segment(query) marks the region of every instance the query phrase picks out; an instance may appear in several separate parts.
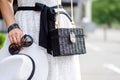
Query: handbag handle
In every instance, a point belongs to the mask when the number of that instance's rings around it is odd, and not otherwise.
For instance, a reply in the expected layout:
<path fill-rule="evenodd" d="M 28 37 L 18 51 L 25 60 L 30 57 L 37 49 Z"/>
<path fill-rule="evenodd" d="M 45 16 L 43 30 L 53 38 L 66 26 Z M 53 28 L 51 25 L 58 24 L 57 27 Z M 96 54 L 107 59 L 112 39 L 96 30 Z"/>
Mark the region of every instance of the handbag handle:
<path fill-rule="evenodd" d="M 57 12 L 58 18 L 55 23 L 55 28 L 59 28 L 60 24 L 60 14 L 65 14 L 69 19 L 74 29 L 75 27 L 74 17 L 73 14 L 74 16 L 73 9 L 73 0 L 71 0 L 71 17 L 66 13 L 62 11 L 59 11 L 60 7 L 59 4 L 59 0 L 57 0 Z"/>

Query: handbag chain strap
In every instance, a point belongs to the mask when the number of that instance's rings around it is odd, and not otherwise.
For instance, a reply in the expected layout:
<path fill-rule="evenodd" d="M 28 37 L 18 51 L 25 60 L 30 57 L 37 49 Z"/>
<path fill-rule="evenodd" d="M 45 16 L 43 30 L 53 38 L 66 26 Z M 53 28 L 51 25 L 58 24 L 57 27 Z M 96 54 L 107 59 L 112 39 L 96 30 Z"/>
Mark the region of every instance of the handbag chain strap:
<path fill-rule="evenodd" d="M 59 0 L 57 0 L 57 12 L 58 18 L 55 23 L 55 27 L 58 28 L 60 25 L 60 10 L 59 12 L 60 9 L 59 4 Z"/>
<path fill-rule="evenodd" d="M 73 0 L 71 0 L 71 12 L 72 24 L 74 28 L 75 26 L 74 18 L 74 14 L 73 11 L 74 13 L 73 8 Z"/>
<path fill-rule="evenodd" d="M 58 17 L 55 23 L 55 28 L 59 28 L 60 24 L 60 9 L 59 4 L 59 0 L 57 0 L 57 13 Z M 71 0 L 71 21 L 72 19 L 71 23 L 73 27 L 74 29 L 75 27 L 74 17 L 73 14 L 74 16 L 73 9 L 73 0 Z"/>

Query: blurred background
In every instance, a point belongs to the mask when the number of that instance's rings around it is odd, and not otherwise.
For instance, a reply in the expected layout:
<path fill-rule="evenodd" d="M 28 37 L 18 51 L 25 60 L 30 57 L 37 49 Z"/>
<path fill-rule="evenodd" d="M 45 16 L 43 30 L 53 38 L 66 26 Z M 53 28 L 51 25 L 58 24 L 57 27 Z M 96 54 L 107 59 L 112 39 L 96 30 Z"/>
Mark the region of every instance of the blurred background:
<path fill-rule="evenodd" d="M 82 80 L 120 80 L 120 62 L 119 64 L 120 58 L 120 0 L 74 0 L 73 5 L 74 3 L 74 19 L 78 27 L 82 27 L 84 29 L 85 33 L 85 37 L 87 54 L 83 55 L 80 56 L 81 74 Z M 7 29 L 6 28 L 3 20 L 1 14 L 0 17 L 0 48 L 2 48 L 4 43 L 5 38 Z M 70 0 L 62 0 L 62 4 L 65 9 L 70 15 Z M 17 4 L 16 0 L 14 0 L 14 6 L 15 12 L 17 8 Z"/>

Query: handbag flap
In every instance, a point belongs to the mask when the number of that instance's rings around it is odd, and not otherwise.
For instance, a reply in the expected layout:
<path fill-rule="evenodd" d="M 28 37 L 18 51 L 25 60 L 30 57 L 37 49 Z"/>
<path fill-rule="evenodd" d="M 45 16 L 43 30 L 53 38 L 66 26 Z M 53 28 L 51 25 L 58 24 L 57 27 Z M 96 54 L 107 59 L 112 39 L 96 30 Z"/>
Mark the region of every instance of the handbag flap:
<path fill-rule="evenodd" d="M 56 37 L 69 37 L 71 33 L 74 33 L 76 37 L 84 36 L 83 29 L 81 28 L 60 28 L 56 29 L 50 31 L 51 38 Z"/>

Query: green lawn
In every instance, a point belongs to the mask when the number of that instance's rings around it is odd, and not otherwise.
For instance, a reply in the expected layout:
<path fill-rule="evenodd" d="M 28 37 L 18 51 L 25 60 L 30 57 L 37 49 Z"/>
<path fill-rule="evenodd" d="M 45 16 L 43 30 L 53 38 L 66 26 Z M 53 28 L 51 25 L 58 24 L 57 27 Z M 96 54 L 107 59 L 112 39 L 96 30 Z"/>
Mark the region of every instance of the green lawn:
<path fill-rule="evenodd" d="M 118 23 L 112 23 L 111 29 L 112 28 L 120 29 L 120 24 Z M 106 24 L 97 24 L 98 27 L 108 27 L 108 25 Z"/>
<path fill-rule="evenodd" d="M 113 28 L 117 28 L 120 29 L 120 23 L 115 24 L 117 23 L 113 23 L 112 26 Z"/>

